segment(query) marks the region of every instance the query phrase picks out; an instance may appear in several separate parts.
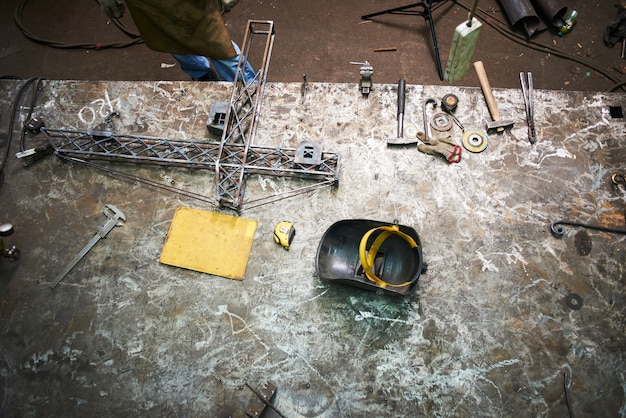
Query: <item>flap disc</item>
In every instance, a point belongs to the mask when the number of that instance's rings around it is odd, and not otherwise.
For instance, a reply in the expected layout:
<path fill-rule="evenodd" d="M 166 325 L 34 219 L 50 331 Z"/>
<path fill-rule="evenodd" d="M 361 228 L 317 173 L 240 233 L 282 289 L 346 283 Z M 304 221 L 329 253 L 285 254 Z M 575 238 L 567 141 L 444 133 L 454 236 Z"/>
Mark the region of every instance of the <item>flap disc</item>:
<path fill-rule="evenodd" d="M 462 142 L 465 149 L 471 152 L 475 153 L 479 153 L 483 151 L 487 148 L 487 136 L 484 131 L 474 130 L 469 130 L 464 133 Z"/>

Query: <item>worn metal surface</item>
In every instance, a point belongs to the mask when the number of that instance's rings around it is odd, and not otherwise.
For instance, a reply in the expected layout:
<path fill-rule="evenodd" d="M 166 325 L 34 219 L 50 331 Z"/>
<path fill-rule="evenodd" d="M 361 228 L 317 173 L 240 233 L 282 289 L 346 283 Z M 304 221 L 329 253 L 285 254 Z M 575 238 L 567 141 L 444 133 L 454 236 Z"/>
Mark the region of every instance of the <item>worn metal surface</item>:
<path fill-rule="evenodd" d="M 568 228 L 560 240 L 550 234 L 549 223 L 561 218 L 623 228 L 625 194 L 611 184 L 611 174 L 625 169 L 625 120 L 610 117 L 609 106 L 624 106 L 624 95 L 535 90 L 536 145 L 529 145 L 521 90 L 494 90 L 501 111 L 517 121 L 511 133 L 490 136 L 488 148 L 478 155 L 464 152 L 462 162 L 450 165 L 413 147 L 387 148 L 386 139 L 396 133 L 396 85 L 375 85 L 368 99 L 363 99 L 356 84 L 311 84 L 303 100 L 299 84 L 269 83 L 266 88 L 255 144 L 292 148 L 305 139 L 342 153 L 339 187 L 316 190 L 257 207 L 252 200 L 303 187 L 307 181 L 254 175 L 248 179 L 243 216 L 259 222 L 245 278 L 240 282 L 158 264 L 167 229 L 178 206 L 214 209 L 215 175 L 203 171 L 118 163 L 106 166 L 208 197 L 202 201 L 49 157 L 25 169 L 13 156 L 19 149 L 14 141 L 0 194 L 1 221 L 15 224 L 15 234 L 4 241 L 23 250 L 18 262 L 0 259 L 0 373 L 2 416 L 243 416 L 253 396 L 247 388 L 271 380 L 278 388 L 272 403 L 288 417 L 435 416 L 560 416 L 567 416 L 563 372 L 573 411 L 577 416 L 622 416 L 626 414 L 624 359 L 626 343 L 625 236 Z M 205 125 L 211 102 L 225 100 L 230 86 L 221 83 L 45 81 L 35 111 L 49 127 L 87 129 L 96 125 L 113 109 L 121 112 L 115 128 L 125 133 L 177 138 L 208 138 Z M 325 283 L 315 277 L 314 256 L 324 230 L 339 219 L 365 218 L 411 225 L 419 232 L 428 269 L 408 298 L 389 298 L 367 291 Z M 480 89 L 407 85 L 405 121 L 420 127 L 423 100 L 452 93 L 459 97 L 457 115 L 467 129 L 482 128 L 489 114 Z M 47 285 L 90 236 L 105 204 L 115 204 L 128 218 L 113 240 L 103 240 L 53 292 Z M 272 229 L 282 220 L 294 221 L 297 234 L 288 252 L 272 241 Z M 6 132 L 11 103 L 20 83 L 3 81 L 2 87 L 0 131 Z M 566 307 L 566 295 L 577 292 L 584 300 L 581 310 Z M 35 147 L 45 138 L 28 135 L 26 144 Z"/>

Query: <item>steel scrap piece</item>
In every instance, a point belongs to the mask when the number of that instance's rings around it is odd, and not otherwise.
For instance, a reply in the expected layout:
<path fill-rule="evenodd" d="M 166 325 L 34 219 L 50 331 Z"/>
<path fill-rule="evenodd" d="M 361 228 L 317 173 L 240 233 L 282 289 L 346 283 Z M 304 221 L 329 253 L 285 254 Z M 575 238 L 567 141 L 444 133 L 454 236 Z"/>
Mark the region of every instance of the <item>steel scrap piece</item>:
<path fill-rule="evenodd" d="M 529 0 L 499 0 L 502 6 L 513 27 L 523 30 L 529 38 L 538 32 L 547 29 L 548 24 L 557 27 L 561 26 L 564 22 L 564 17 L 567 11 L 567 7 L 563 6 L 560 0 L 536 0 L 532 2 Z"/>

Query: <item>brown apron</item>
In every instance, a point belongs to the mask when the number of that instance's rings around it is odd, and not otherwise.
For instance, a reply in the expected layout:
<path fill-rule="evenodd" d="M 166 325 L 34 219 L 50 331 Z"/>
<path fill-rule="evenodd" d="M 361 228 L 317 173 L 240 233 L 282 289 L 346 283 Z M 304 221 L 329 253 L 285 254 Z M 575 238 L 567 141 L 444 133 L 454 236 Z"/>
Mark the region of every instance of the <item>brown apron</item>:
<path fill-rule="evenodd" d="M 236 55 L 221 15 L 217 8 L 217 0 L 126 0 L 126 4 L 136 25 L 146 44 L 150 49 L 161 52 L 199 55 L 217 59 L 228 59 Z"/>

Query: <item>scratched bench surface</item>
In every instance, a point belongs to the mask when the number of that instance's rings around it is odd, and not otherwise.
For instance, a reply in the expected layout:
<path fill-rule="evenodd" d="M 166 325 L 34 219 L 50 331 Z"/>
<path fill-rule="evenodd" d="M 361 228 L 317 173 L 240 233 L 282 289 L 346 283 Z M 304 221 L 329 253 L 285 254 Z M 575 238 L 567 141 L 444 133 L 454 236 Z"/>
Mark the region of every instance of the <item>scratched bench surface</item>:
<path fill-rule="evenodd" d="M 63 162 L 52 155 L 26 168 L 14 156 L 27 106 L 21 107 L 0 192 L 1 222 L 13 222 L 16 232 L 3 240 L 21 248 L 20 261 L 0 260 L 2 327 L 0 364 L 6 377 L 3 411 L 7 416 L 47 414 L 53 416 L 107 414 L 243 416 L 254 395 L 244 384 L 260 389 L 268 379 L 278 386 L 273 402 L 285 416 L 514 416 L 521 410 L 547 416 L 567 414 L 564 377 L 573 413 L 616 416 L 624 403 L 623 378 L 626 302 L 623 287 L 626 265 L 624 236 L 566 226 L 562 239 L 551 235 L 550 223 L 562 219 L 617 228 L 625 228 L 625 191 L 611 184 L 611 174 L 625 171 L 624 120 L 609 111 L 625 104 L 623 94 L 535 90 L 536 144 L 528 142 L 522 90 L 493 89 L 501 115 L 516 122 L 511 132 L 488 136 L 488 148 L 481 153 L 464 152 L 458 165 L 421 153 L 413 146 L 389 148 L 385 140 L 396 135 L 396 85 L 375 85 L 368 99 L 362 97 L 356 84 L 310 84 L 304 98 L 299 83 L 267 83 L 254 145 L 293 148 L 303 141 L 313 141 L 341 156 L 338 187 L 320 187 L 301 193 L 308 181 L 255 174 L 247 178 L 242 217 L 259 221 L 244 280 L 240 282 L 159 264 L 158 260 L 175 210 L 181 205 L 233 214 L 216 206 L 215 171 L 97 161 L 98 168 Z M 214 141 L 205 128 L 211 103 L 230 99 L 228 83 L 45 81 L 33 112 L 50 128 L 91 130 L 112 113 L 115 132 L 152 137 Z M 396 299 L 322 281 L 315 276 L 315 253 L 324 231 L 337 220 L 363 218 L 409 225 L 419 232 L 428 269 L 411 295 Z M 407 85 L 405 123 L 423 130 L 422 103 L 452 92 L 460 98 L 456 115 L 468 129 L 482 129 L 489 114 L 480 88 Z M 47 284 L 88 241 L 105 220 L 102 209 L 112 203 L 123 211 L 128 221 L 98 243 L 52 293 Z M 4 133 L 20 82 L 2 81 L 0 130 Z M 294 221 L 297 234 L 288 252 L 272 241 L 273 227 L 282 220 Z M 573 311 L 564 303 L 570 292 L 582 296 L 583 308 Z M 26 147 L 45 144 L 44 135 L 26 135 Z M 461 132 L 455 127 L 454 137 L 460 144 Z"/>

